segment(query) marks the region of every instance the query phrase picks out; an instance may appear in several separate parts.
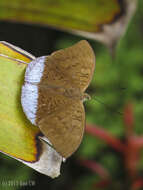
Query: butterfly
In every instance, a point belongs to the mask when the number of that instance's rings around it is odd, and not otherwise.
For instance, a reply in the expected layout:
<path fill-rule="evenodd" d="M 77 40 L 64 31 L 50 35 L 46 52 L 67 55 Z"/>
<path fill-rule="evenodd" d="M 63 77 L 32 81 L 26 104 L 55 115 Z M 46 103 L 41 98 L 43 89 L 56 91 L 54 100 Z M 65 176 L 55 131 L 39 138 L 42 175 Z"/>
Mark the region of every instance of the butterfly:
<path fill-rule="evenodd" d="M 26 69 L 24 83 L 22 87 L 21 98 L 21 103 L 25 114 L 32 124 L 39 127 L 44 136 L 46 136 L 49 142 L 59 154 L 66 158 L 72 155 L 76 150 L 79 146 L 82 140 L 84 132 L 85 124 L 85 112 L 83 104 L 84 100 L 91 98 L 85 91 L 89 85 L 92 79 L 94 73 L 95 63 L 95 56 L 93 51 L 87 40 L 83 40 L 68 48 L 61 50 L 56 51 L 49 56 L 45 56 L 39 57 L 31 61 L 28 65 Z"/>

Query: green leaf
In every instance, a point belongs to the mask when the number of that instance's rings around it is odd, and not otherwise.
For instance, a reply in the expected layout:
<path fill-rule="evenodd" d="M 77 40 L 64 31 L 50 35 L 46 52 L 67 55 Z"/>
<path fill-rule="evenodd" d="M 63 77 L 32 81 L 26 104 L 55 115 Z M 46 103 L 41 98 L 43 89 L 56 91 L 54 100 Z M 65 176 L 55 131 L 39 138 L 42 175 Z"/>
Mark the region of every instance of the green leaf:
<path fill-rule="evenodd" d="M 115 0 L 109 0 L 111 1 L 103 0 L 75 0 L 77 1 L 69 0 L 35 0 L 25 1 L 22 4 L 20 0 L 9 1 L 7 0 L 0 0 L 0 19 L 3 20 L 23 22 L 47 25 L 60 29 L 64 30 L 97 40 L 101 41 L 109 47 L 112 48 L 116 43 L 120 37 L 125 31 L 126 27 L 134 12 L 136 7 L 137 0 L 121 0 L 123 1 Z"/>

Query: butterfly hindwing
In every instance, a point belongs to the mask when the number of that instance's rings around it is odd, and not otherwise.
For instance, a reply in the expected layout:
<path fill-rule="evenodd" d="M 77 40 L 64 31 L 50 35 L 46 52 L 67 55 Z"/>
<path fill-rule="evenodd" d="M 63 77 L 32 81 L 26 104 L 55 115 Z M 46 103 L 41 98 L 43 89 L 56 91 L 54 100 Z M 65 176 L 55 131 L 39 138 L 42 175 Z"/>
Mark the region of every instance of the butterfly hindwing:
<path fill-rule="evenodd" d="M 38 121 L 37 122 L 38 125 L 40 129 L 43 133 L 49 140 L 58 153 L 59 153 L 65 158 L 69 157 L 72 153 L 76 151 L 80 144 L 83 136 L 85 124 L 85 113 L 83 105 L 81 101 L 70 100 L 69 99 L 68 104 L 63 105 L 60 109 L 52 113 L 53 114 L 46 115 Z"/>

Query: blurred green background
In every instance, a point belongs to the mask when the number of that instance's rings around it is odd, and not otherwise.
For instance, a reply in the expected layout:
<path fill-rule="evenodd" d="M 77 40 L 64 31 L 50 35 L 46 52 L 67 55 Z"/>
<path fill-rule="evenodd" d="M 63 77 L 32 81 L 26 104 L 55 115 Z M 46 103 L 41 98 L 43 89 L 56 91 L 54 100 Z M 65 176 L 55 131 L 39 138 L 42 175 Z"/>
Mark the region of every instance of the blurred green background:
<path fill-rule="evenodd" d="M 115 59 L 112 59 L 108 50 L 104 45 L 96 41 L 88 40 L 94 50 L 96 57 L 96 66 L 93 80 L 87 91 L 91 95 L 92 99 L 85 103 L 86 111 L 86 120 L 87 124 L 95 124 L 125 142 L 125 136 L 126 130 L 122 115 L 117 112 L 124 112 L 124 107 L 129 103 L 133 105 L 134 119 L 134 134 L 141 136 L 143 133 L 143 55 L 143 1 L 140 0 L 137 11 L 130 23 L 126 33 L 119 43 L 117 49 Z M 120 190 L 122 189 L 131 190 L 131 182 L 128 178 L 128 174 L 125 168 L 124 159 L 122 155 L 108 145 L 101 139 L 85 134 L 83 141 L 77 152 L 64 163 L 62 165 L 60 178 L 52 179 L 39 173 L 17 161 L 2 154 L 0 154 L 0 190 L 23 190 L 27 189 L 70 190 L 81 190 L 101 189 Z M 80 40 L 85 38 L 73 35 L 46 27 L 42 27 L 34 25 L 29 25 L 17 23 L 11 23 L 0 21 L 0 40 L 6 41 L 20 47 L 37 56 L 47 55 L 58 49 L 61 49 L 72 45 Z M 93 172 L 80 164 L 79 158 L 89 159 L 94 160 L 102 165 L 109 173 L 111 177 L 111 184 L 104 187 L 97 187 L 93 186 L 102 178 L 95 172 Z M 137 170 L 141 179 L 143 176 L 143 154 L 141 151 Z M 14 185 L 4 184 L 4 182 L 13 181 L 19 183 Z M 28 182 L 29 184 L 25 186 L 23 182 Z M 34 185 L 29 185 L 31 182 Z"/>

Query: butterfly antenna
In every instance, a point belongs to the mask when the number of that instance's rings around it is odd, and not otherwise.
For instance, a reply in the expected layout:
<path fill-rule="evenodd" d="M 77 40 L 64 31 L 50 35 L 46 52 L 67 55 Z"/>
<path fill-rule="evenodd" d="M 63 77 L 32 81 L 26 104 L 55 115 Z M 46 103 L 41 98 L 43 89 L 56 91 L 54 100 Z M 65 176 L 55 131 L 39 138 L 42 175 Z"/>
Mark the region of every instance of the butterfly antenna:
<path fill-rule="evenodd" d="M 116 110 L 112 108 L 108 105 L 103 102 L 95 97 L 94 95 L 91 99 L 92 100 L 93 99 L 97 101 L 99 103 L 103 105 L 108 109 L 113 112 L 114 111 L 119 114 L 122 115 L 123 115 L 123 113 Z"/>

